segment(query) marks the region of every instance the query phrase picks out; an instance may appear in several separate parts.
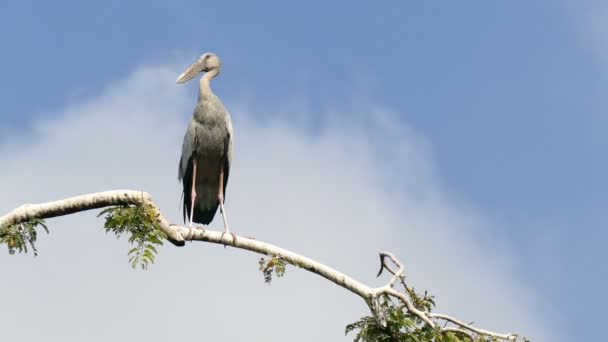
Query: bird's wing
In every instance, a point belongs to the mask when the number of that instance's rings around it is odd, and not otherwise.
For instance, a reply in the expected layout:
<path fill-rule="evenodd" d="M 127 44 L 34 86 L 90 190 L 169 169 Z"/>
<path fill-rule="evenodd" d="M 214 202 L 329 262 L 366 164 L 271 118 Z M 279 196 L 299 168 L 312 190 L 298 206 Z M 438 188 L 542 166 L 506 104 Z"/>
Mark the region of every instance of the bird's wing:
<path fill-rule="evenodd" d="M 182 147 L 182 152 L 179 163 L 178 168 L 178 180 L 183 181 L 184 177 L 187 170 L 188 163 L 193 154 L 195 150 L 197 141 L 195 132 L 196 128 L 194 122 L 191 121 L 188 127 L 184 136 Z"/>
<path fill-rule="evenodd" d="M 231 165 L 233 153 L 233 129 L 231 119 L 228 113 L 226 117 L 226 136 L 224 144 L 225 157 L 224 166 L 224 180 L 223 185 L 224 199 L 225 197 L 227 184 L 229 176 Z"/>
<path fill-rule="evenodd" d="M 185 134 L 182 146 L 182 152 L 179 163 L 178 170 L 178 180 L 183 183 L 183 190 L 182 194 L 183 206 L 182 205 L 184 222 L 190 216 L 191 200 L 192 175 L 193 169 L 192 164 L 194 151 L 195 151 L 197 142 L 196 135 L 196 127 L 193 121 L 191 122 L 188 127 Z"/>

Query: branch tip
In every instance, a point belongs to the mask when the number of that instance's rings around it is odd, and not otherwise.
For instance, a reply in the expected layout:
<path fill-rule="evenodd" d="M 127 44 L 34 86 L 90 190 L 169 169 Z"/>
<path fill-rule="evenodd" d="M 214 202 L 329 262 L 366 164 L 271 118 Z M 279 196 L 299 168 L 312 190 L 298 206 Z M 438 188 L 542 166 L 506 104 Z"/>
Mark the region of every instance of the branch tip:
<path fill-rule="evenodd" d="M 380 260 L 380 269 L 377 274 L 377 277 L 380 277 L 384 269 L 384 260 L 385 256 L 382 252 L 379 254 Z"/>

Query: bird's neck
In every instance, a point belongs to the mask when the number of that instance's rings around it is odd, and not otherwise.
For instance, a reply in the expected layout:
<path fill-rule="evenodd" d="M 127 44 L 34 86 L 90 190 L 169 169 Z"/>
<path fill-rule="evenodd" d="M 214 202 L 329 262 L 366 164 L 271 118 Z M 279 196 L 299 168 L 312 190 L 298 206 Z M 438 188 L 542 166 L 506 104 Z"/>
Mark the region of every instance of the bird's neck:
<path fill-rule="evenodd" d="M 219 70 L 217 69 L 213 69 L 202 76 L 200 80 L 200 85 L 199 98 L 203 100 L 208 100 L 214 97 L 216 97 L 215 96 L 211 89 L 210 84 L 211 79 L 212 79 L 219 74 Z"/>

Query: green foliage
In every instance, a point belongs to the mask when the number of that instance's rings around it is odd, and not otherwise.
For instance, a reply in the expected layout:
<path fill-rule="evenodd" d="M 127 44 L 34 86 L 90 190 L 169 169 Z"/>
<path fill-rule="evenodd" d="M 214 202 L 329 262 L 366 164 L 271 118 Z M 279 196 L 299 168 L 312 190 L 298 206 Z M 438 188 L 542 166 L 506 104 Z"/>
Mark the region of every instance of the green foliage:
<path fill-rule="evenodd" d="M 410 298 L 414 307 L 422 311 L 430 312 L 435 306 L 434 296 L 430 295 L 429 296 L 426 290 L 422 296 L 415 293 L 414 289 L 407 287 L 406 291 Z"/>
<path fill-rule="evenodd" d="M 6 244 L 10 255 L 15 254 L 15 252 L 24 253 L 28 253 L 28 244 L 34 255 L 37 256 L 37 250 L 35 246 L 35 243 L 37 239 L 38 233 L 36 229 L 40 225 L 48 235 L 49 231 L 43 219 L 33 219 L 27 222 L 8 226 L 0 228 L 0 243 Z"/>
<path fill-rule="evenodd" d="M 427 325 L 423 324 L 422 320 L 414 314 L 408 312 L 404 306 L 393 303 L 389 297 L 385 296 L 380 300 L 380 309 L 386 318 L 387 326 L 382 328 L 374 316 L 366 316 L 355 322 L 346 326 L 345 333 L 347 334 L 353 331 L 357 331 L 354 342 L 418 342 L 429 341 L 462 342 L 468 340 L 461 340 L 451 334 L 442 334 L 439 328 L 431 328 Z M 418 308 L 434 306 L 433 298 L 429 296 L 424 297 L 416 295 L 419 304 Z"/>
<path fill-rule="evenodd" d="M 372 316 L 367 316 L 363 317 L 357 321 L 346 326 L 345 333 L 356 332 L 354 342 L 482 342 L 494 341 L 495 339 L 483 336 L 478 336 L 472 341 L 469 336 L 458 332 L 448 332 L 442 331 L 441 327 L 437 325 L 434 329 L 424 323 L 419 317 L 409 312 L 405 306 L 399 303 L 395 303 L 387 296 L 383 296 L 380 300 L 380 310 L 386 318 L 387 323 L 386 327 L 381 326 L 376 318 Z M 426 292 L 422 295 L 415 293 L 413 289 L 408 288 L 406 291 L 415 307 L 420 310 L 426 312 L 430 312 L 435 305 L 433 296 L 429 296 Z"/>
<path fill-rule="evenodd" d="M 278 256 L 274 255 L 268 260 L 262 257 L 258 262 L 259 270 L 263 273 L 264 279 L 267 284 L 271 284 L 273 272 L 277 277 L 281 277 L 284 275 L 286 267 L 286 262 Z"/>
<path fill-rule="evenodd" d="M 163 245 L 163 241 L 166 237 L 157 222 L 157 215 L 151 206 L 145 204 L 134 206 L 120 206 L 108 208 L 100 212 L 99 216 L 105 215 L 105 222 L 104 226 L 106 233 L 111 232 L 115 234 L 117 238 L 126 233 L 130 234 L 128 241 L 133 247 L 128 251 L 129 261 L 134 269 L 139 265 L 144 271 L 154 261 L 157 254 L 156 246 Z"/>

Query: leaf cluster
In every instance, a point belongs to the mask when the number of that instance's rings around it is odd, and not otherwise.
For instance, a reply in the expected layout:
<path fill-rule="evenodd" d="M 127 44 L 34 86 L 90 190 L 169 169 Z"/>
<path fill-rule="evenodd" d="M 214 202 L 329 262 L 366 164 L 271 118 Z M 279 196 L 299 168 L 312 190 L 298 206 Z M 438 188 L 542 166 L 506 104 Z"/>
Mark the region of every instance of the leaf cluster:
<path fill-rule="evenodd" d="M 259 269 L 262 273 L 264 277 L 265 283 L 270 284 L 272 280 L 273 272 L 277 277 L 281 277 L 284 275 L 286 268 L 286 262 L 278 256 L 274 255 L 269 259 L 266 259 L 262 256 L 258 262 Z"/>
<path fill-rule="evenodd" d="M 133 206 L 120 206 L 107 208 L 101 211 L 97 217 L 105 215 L 105 222 L 104 227 L 107 233 L 114 233 L 118 238 L 126 233 L 129 234 L 128 242 L 133 246 L 128 253 L 130 263 L 134 269 L 139 265 L 143 270 L 147 269 L 149 265 L 153 263 L 157 254 L 157 246 L 163 245 L 163 241 L 166 237 L 165 233 L 161 230 L 157 219 L 158 215 L 152 206 L 145 204 Z"/>
<path fill-rule="evenodd" d="M 353 331 L 357 331 L 354 342 L 401 342 L 444 341 L 453 341 L 444 339 L 441 333 L 438 329 L 434 329 L 423 323 L 419 317 L 407 311 L 404 305 L 396 304 L 387 296 L 383 296 L 380 301 L 380 309 L 386 318 L 386 327 L 382 326 L 374 316 L 364 316 L 359 320 L 346 326 L 345 333 L 347 334 Z M 428 296 L 426 298 L 417 295 L 420 305 L 426 307 L 434 307 L 433 298 Z"/>
<path fill-rule="evenodd" d="M 37 227 L 40 226 L 48 235 L 49 231 L 43 219 L 32 219 L 30 221 L 18 224 L 0 227 L 0 243 L 6 244 L 10 255 L 15 254 L 15 252 L 24 253 L 28 253 L 28 245 L 35 257 L 37 254 L 37 250 L 35 245 L 38 235 Z"/>
<path fill-rule="evenodd" d="M 386 325 L 384 328 L 374 316 L 365 316 L 357 321 L 346 326 L 345 333 L 356 332 L 354 342 L 478 342 L 493 341 L 491 338 L 480 336 L 473 341 L 468 335 L 456 332 L 444 332 L 438 324 L 433 328 L 426 324 L 419 317 L 408 311 L 406 307 L 400 303 L 394 303 L 391 298 L 385 295 L 380 300 L 380 309 L 386 318 Z M 415 307 L 420 310 L 426 312 L 430 312 L 435 305 L 434 296 L 429 296 L 426 292 L 422 295 L 417 294 L 413 289 L 407 288 L 406 291 Z"/>

